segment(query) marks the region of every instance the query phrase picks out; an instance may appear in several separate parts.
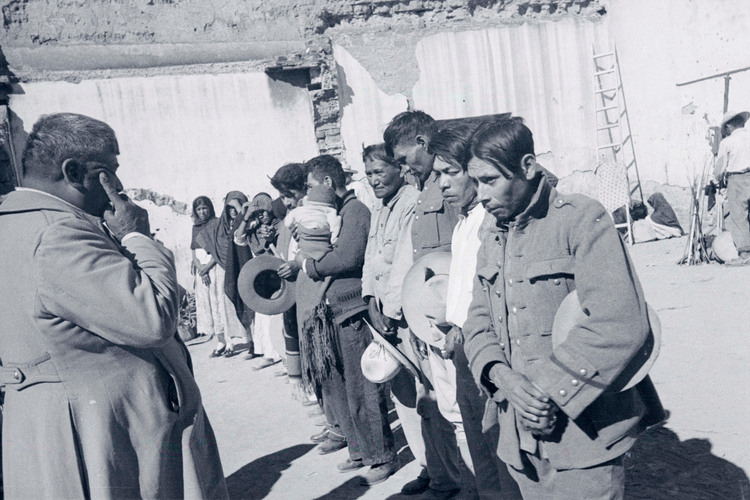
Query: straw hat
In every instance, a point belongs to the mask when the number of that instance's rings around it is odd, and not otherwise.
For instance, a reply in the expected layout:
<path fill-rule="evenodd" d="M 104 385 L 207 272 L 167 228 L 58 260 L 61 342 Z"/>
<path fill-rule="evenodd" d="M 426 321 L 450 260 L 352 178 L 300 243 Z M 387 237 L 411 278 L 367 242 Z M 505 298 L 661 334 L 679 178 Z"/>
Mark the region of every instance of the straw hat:
<path fill-rule="evenodd" d="M 386 377 L 388 381 L 395 376 L 403 365 L 415 378 L 420 379 L 419 372 L 412 362 L 397 348 L 387 340 L 374 328 L 366 320 L 366 323 L 373 337 L 373 341 L 363 354 L 361 360 L 361 367 L 365 377 L 374 382 L 379 383 L 379 379 Z M 398 366 L 394 372 L 393 365 L 394 360 Z M 378 346 L 373 347 L 373 344 L 378 344 Z"/>
<path fill-rule="evenodd" d="M 744 111 L 740 111 L 732 110 L 724 114 L 721 123 L 722 128 L 726 123 L 734 118 L 740 114 L 745 122 L 746 122 L 750 116 L 750 112 Z"/>
<path fill-rule="evenodd" d="M 237 287 L 241 298 L 248 308 L 261 314 L 272 315 L 284 313 L 295 304 L 294 282 L 288 282 L 278 276 L 277 270 L 284 261 L 276 257 L 268 255 L 261 255 L 248 261 L 243 267 L 239 274 Z"/>
<path fill-rule="evenodd" d="M 619 392 L 627 390 L 634 386 L 646 376 L 656 360 L 660 351 L 661 333 L 661 325 L 655 310 L 647 304 L 648 320 L 651 328 L 646 341 L 623 371 L 611 385 L 609 390 Z M 552 333 L 553 350 L 566 340 L 572 328 L 587 318 L 578 300 L 577 291 L 573 291 L 563 300 L 555 316 Z"/>
<path fill-rule="evenodd" d="M 725 230 L 715 237 L 712 244 L 712 249 L 714 254 L 721 262 L 726 263 L 739 258 L 739 255 L 730 232 Z"/>
<path fill-rule="evenodd" d="M 447 252 L 434 252 L 420 258 L 409 270 L 405 276 L 402 288 L 402 310 L 410 329 L 421 340 L 440 349 L 444 348 L 446 334 L 452 326 L 445 319 L 448 279 L 450 270 L 451 254 Z"/>

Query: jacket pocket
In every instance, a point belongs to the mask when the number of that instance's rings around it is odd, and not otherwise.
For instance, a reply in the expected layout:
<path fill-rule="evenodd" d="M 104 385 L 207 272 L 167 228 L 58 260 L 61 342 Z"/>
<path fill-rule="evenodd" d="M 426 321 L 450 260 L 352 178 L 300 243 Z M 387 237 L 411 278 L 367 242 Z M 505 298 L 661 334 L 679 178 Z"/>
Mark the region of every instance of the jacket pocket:
<path fill-rule="evenodd" d="M 542 335 L 550 335 L 558 306 L 571 291 L 575 289 L 574 272 L 574 259 L 570 255 L 562 257 L 536 261 L 529 263 L 526 268 L 525 276 L 528 281 L 528 300 L 530 304 L 545 305 L 537 308 L 534 320 L 536 332 Z"/>

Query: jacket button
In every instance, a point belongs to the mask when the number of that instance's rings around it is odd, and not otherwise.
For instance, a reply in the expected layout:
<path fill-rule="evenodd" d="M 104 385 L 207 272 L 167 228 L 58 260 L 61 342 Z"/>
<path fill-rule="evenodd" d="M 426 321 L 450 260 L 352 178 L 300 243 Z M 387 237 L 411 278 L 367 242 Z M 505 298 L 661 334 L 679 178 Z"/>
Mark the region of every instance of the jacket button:
<path fill-rule="evenodd" d="M 511 278 L 509 279 L 508 280 L 508 284 L 512 286 L 513 282 L 513 279 Z"/>
<path fill-rule="evenodd" d="M 484 291 L 487 291 L 487 287 L 482 287 L 483 292 Z"/>
<path fill-rule="evenodd" d="M 555 278 L 553 281 L 554 284 L 556 285 L 560 285 L 561 281 L 559 278 Z"/>
<path fill-rule="evenodd" d="M 503 318 L 502 316 L 498 316 L 497 318 L 498 322 L 502 323 L 503 322 Z"/>
<path fill-rule="evenodd" d="M 497 296 L 501 296 L 501 292 L 498 288 L 496 291 L 495 289 L 495 292 Z"/>
<path fill-rule="evenodd" d="M 519 340 L 521 339 L 516 339 L 516 345 L 519 346 L 520 346 L 521 341 Z"/>
<path fill-rule="evenodd" d="M 505 344 L 501 342 L 500 344 L 499 342 L 499 346 L 503 349 L 505 348 Z"/>
<path fill-rule="evenodd" d="M 419 218 L 418 214 L 416 217 L 415 215 L 415 220 L 418 220 Z"/>
<path fill-rule="evenodd" d="M 414 249 L 413 252 L 414 253 L 416 254 L 417 253 L 417 249 Z"/>
<path fill-rule="evenodd" d="M 571 383 L 573 386 L 577 386 L 579 382 L 577 379 L 573 379 L 572 378 Z"/>
<path fill-rule="evenodd" d="M 21 375 L 19 371 L 17 370 L 15 370 L 13 374 L 13 376 L 15 380 L 19 380 L 21 379 Z"/>
<path fill-rule="evenodd" d="M 567 395 L 567 391 L 563 389 L 562 388 L 559 392 L 559 394 L 561 397 L 565 397 Z"/>
<path fill-rule="evenodd" d="M 511 310 L 511 311 L 513 314 L 517 314 L 517 307 L 515 306 L 513 306 Z"/>
<path fill-rule="evenodd" d="M 582 374 L 580 375 L 585 377 L 587 374 L 587 370 L 585 369 L 581 369 L 580 368 L 579 373 Z"/>
<path fill-rule="evenodd" d="M 379 281 L 379 276 L 376 276 L 375 279 L 377 281 Z"/>

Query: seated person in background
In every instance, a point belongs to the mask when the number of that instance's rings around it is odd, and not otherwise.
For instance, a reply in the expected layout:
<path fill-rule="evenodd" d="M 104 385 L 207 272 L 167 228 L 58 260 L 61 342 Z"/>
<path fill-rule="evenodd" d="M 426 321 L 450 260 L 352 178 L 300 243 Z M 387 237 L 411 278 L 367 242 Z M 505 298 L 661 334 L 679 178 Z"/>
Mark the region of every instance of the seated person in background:
<path fill-rule="evenodd" d="M 658 239 L 683 236 L 684 232 L 672 207 L 662 193 L 656 192 L 651 195 L 648 199 L 648 203 L 653 209 L 653 213 L 646 217 L 647 220 Z"/>
<path fill-rule="evenodd" d="M 310 188 L 307 194 L 302 201 L 302 205 L 297 207 L 288 214 L 284 222 L 287 227 L 291 228 L 296 224 L 296 230 L 299 237 L 299 247 L 305 257 L 319 260 L 332 249 L 332 244 L 336 242 L 341 226 L 341 217 L 337 214 L 336 195 L 328 185 L 318 185 Z"/>
<path fill-rule="evenodd" d="M 242 207 L 242 219 L 234 234 L 234 243 L 240 246 L 249 246 L 254 257 L 265 253 L 270 249 L 270 245 L 275 243 L 276 237 L 276 227 L 280 221 L 274 215 L 272 197 L 266 193 L 259 193 L 249 203 L 245 203 Z"/>
<path fill-rule="evenodd" d="M 684 233 L 671 206 L 662 194 L 657 192 L 648 197 L 648 202 L 654 209 L 653 214 L 648 214 L 648 207 L 642 202 L 634 202 L 630 209 L 634 242 L 639 243 L 682 236 Z M 624 205 L 611 214 L 616 224 L 622 224 L 626 222 Z M 627 227 L 621 227 L 617 230 L 623 237 L 627 237 Z"/>

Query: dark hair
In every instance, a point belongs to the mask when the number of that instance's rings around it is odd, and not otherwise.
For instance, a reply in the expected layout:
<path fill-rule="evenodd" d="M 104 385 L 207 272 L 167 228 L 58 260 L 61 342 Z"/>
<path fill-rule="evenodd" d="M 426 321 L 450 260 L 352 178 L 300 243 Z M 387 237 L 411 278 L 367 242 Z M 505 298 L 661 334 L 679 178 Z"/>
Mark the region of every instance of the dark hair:
<path fill-rule="evenodd" d="M 532 133 L 524 124 L 522 117 L 513 117 L 502 120 L 495 120 L 482 124 L 476 131 L 471 140 L 471 155 L 491 164 L 507 177 L 520 171 L 522 158 L 528 154 L 534 154 L 534 145 Z"/>
<path fill-rule="evenodd" d="M 83 115 L 70 113 L 60 113 L 42 116 L 38 119 L 28 137 L 22 159 L 22 171 L 24 176 L 32 176 L 57 181 L 63 178 L 61 166 L 65 160 L 70 159 L 86 162 L 105 154 L 119 154 L 119 147 L 113 129 L 104 122 Z"/>
<path fill-rule="evenodd" d="M 731 126 L 735 128 L 743 128 L 746 122 L 745 116 L 742 112 L 731 119 L 727 121 L 724 125 L 724 127 Z"/>
<path fill-rule="evenodd" d="M 427 151 L 447 162 L 459 167 L 465 172 L 467 169 L 467 165 L 471 157 L 471 139 L 474 132 L 478 129 L 482 122 L 474 121 L 452 121 L 446 123 L 440 127 L 430 140 Z"/>
<path fill-rule="evenodd" d="M 362 158 L 363 162 L 372 161 L 380 161 L 390 165 L 400 170 L 401 167 L 392 156 L 387 153 L 385 144 L 383 143 L 367 146 L 362 153 Z"/>
<path fill-rule="evenodd" d="M 198 223 L 199 221 L 196 214 L 196 210 L 199 204 L 202 202 L 209 208 L 210 213 L 209 218 L 215 217 L 215 210 L 212 201 L 206 196 L 199 196 L 195 198 L 192 204 L 192 214 L 191 214 L 194 223 Z"/>
<path fill-rule="evenodd" d="M 307 175 L 308 171 L 306 165 L 302 163 L 288 163 L 278 169 L 270 181 L 274 188 L 281 193 L 288 192 L 293 190 L 305 192 L 307 184 Z"/>
<path fill-rule="evenodd" d="M 346 177 L 340 161 L 331 155 L 323 154 L 308 160 L 305 164 L 309 172 L 316 181 L 322 182 L 326 176 L 330 178 L 333 184 L 333 190 L 344 188 L 346 185 Z"/>
<path fill-rule="evenodd" d="M 393 148 L 399 144 L 402 140 L 413 140 L 419 135 L 424 135 L 431 139 L 435 126 L 435 120 L 429 115 L 422 111 L 416 110 L 399 113 L 393 118 L 385 130 L 383 135 L 386 151 L 389 156 L 393 156 Z"/>

